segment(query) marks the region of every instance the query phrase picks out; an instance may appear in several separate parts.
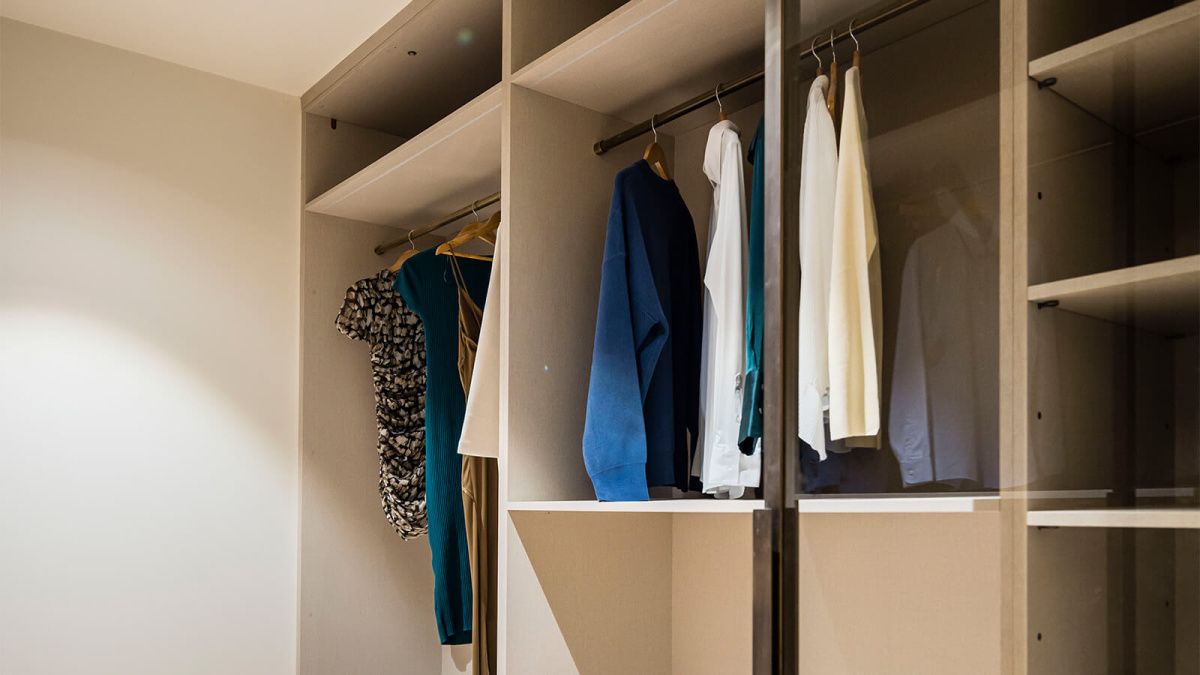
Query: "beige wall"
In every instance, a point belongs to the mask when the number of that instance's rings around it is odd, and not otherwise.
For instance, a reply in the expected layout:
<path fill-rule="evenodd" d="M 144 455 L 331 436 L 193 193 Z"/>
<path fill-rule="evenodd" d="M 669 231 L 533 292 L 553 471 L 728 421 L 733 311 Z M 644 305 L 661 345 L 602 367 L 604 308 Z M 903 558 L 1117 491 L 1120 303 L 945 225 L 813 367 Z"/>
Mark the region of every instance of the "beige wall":
<path fill-rule="evenodd" d="M 296 623 L 299 178 L 300 113 L 298 99 L 138 55 L 6 20 L 0 32 L 0 673 L 294 673 Z"/>

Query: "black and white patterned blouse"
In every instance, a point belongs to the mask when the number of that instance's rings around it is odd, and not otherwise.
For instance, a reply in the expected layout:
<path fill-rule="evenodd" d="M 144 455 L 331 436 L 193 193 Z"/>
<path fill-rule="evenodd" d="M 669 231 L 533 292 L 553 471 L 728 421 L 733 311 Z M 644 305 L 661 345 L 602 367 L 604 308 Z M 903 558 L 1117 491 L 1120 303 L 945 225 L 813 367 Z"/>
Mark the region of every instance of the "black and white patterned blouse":
<path fill-rule="evenodd" d="M 415 538 L 427 533 L 425 479 L 425 428 L 424 417 L 426 386 L 424 331 L 419 318 L 407 307 L 398 293 L 393 290 L 395 273 L 385 270 L 374 277 L 361 280 L 350 287 L 336 321 L 337 328 L 350 338 L 367 342 L 370 348 L 378 424 L 378 451 L 381 459 L 379 487 L 385 516 L 404 540 Z"/>

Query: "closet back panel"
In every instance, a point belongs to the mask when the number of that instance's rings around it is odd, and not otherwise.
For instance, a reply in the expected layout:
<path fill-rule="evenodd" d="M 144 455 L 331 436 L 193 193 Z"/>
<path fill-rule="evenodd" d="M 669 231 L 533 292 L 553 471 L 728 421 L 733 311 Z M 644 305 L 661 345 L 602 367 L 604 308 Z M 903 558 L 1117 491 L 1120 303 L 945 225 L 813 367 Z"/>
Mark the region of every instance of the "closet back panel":
<path fill-rule="evenodd" d="M 590 0 L 586 2 L 563 2 L 559 0 L 511 0 L 512 32 L 510 45 L 512 58 L 512 71 L 517 72 L 552 49 L 623 5 L 626 0 Z"/>
<path fill-rule="evenodd" d="M 508 330 L 508 501 L 596 498 L 582 459 L 582 440 L 608 213 L 616 172 L 640 158 L 642 146 L 631 143 L 599 158 L 591 150 L 594 141 L 625 128 L 621 121 L 517 86 L 512 86 L 508 192 L 505 197 L 506 219 L 510 224 L 509 303 L 512 312 Z"/>
<path fill-rule="evenodd" d="M 1001 520 L 998 512 L 962 514 L 833 514 L 800 516 L 800 672 L 827 675 L 859 673 L 1000 673 L 1000 630 Z"/>
<path fill-rule="evenodd" d="M 433 611 L 433 578 L 427 540 L 402 541 L 383 515 L 378 487 L 379 461 L 370 357 L 367 344 L 347 338 L 333 324 L 350 284 L 375 274 L 386 264 L 372 250 L 377 243 L 398 236 L 395 229 L 305 212 L 302 229 L 302 303 L 300 557 L 297 673 L 315 675 L 334 672 L 380 674 L 394 672 L 398 664 L 407 664 L 411 672 L 436 673 L 441 667 L 441 651 Z"/>
<path fill-rule="evenodd" d="M 319 196 L 402 144 L 407 139 L 342 121 L 333 126 L 331 119 L 306 112 L 304 128 L 305 166 L 306 173 L 304 199 L 306 203 Z"/>

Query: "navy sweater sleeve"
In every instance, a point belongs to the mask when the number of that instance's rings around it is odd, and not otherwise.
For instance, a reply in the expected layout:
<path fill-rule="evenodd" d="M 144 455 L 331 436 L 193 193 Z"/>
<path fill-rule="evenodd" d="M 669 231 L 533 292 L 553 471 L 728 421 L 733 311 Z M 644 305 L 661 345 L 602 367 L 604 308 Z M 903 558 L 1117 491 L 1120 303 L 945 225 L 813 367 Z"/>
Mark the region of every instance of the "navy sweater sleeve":
<path fill-rule="evenodd" d="M 583 440 L 584 460 L 598 498 L 603 501 L 632 501 L 649 499 L 646 476 L 647 442 L 643 407 L 649 380 L 666 340 L 667 322 L 657 296 L 635 209 L 620 174 L 616 182 L 607 229 L 596 330 Z"/>

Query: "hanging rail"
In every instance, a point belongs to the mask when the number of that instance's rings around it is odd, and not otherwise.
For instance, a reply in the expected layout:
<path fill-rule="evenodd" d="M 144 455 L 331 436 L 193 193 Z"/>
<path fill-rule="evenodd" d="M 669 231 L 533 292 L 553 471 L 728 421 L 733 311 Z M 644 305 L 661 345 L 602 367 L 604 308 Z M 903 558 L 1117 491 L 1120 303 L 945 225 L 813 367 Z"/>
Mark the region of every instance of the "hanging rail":
<path fill-rule="evenodd" d="M 501 193 L 497 192 L 471 203 L 427 226 L 414 230 L 402 237 L 377 245 L 374 250 L 377 255 L 382 255 L 394 248 L 435 231 L 481 209 L 500 201 Z"/>
<path fill-rule="evenodd" d="M 653 127 L 659 127 L 716 101 L 718 96 L 732 93 L 763 80 L 764 70 L 760 69 L 755 72 L 717 87 L 665 111 L 653 115 L 651 119 L 635 125 L 613 136 L 596 142 L 593 148 L 596 155 L 601 155 L 614 148 L 651 131 Z M 855 33 L 860 34 L 930 1 L 926 0 L 905 0 L 892 5 L 873 16 L 854 20 L 848 25 L 852 25 Z M 851 37 L 848 29 L 830 36 L 816 38 L 812 48 L 819 51 Z M 812 57 L 812 49 L 805 49 L 799 60 Z"/>

